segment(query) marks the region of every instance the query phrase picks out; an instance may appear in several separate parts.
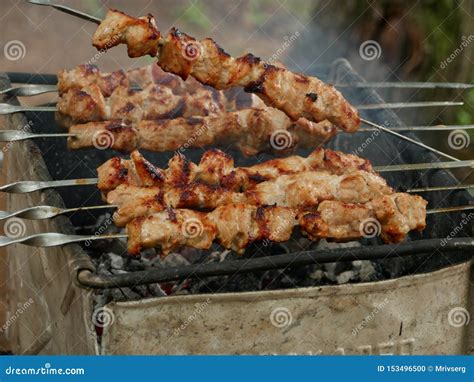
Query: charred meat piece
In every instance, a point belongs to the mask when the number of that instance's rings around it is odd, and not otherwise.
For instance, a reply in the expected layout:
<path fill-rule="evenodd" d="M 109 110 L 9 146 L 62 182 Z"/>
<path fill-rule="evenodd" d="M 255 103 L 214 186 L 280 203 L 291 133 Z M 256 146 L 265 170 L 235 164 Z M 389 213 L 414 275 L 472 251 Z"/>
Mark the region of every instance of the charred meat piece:
<path fill-rule="evenodd" d="M 157 56 L 161 36 L 156 26 L 153 16 L 149 15 L 138 18 L 131 17 L 121 12 L 116 11 L 114 12 L 108 12 L 107 16 L 108 20 L 107 24 L 102 23 L 99 27 L 102 31 L 102 36 L 96 34 L 94 37 L 94 45 L 106 50 L 118 44 L 126 44 L 128 49 L 128 55 L 131 57 L 138 57 L 146 55 Z"/>

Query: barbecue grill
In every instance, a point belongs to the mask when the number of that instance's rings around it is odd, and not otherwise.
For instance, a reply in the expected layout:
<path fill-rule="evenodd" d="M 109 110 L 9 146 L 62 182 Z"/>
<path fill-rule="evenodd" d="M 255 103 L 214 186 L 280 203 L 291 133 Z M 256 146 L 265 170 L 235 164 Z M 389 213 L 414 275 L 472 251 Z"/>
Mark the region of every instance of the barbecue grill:
<path fill-rule="evenodd" d="M 291 353 L 461 353 L 466 351 L 466 326 L 460 329 L 447 323 L 450 309 L 469 306 L 469 265 L 474 244 L 470 224 L 461 224 L 462 219 L 470 219 L 469 211 L 454 211 L 449 213 L 428 215 L 427 227 L 422 234 L 412 233 L 406 242 L 394 245 L 381 245 L 375 240 L 366 240 L 359 246 L 310 247 L 286 253 L 287 248 L 256 244 L 241 258 L 168 267 L 159 267 L 111 275 L 98 273 L 89 248 L 73 244 L 51 248 L 34 248 L 18 245 L 8 247 L 12 311 L 31 297 L 36 302 L 9 327 L 8 332 L 15 353 L 233 353 Z M 276 285 L 272 291 L 255 291 L 255 286 L 244 282 L 227 293 L 166 296 L 137 301 L 111 302 L 100 308 L 101 321 L 97 322 L 97 313 L 93 296 L 100 290 L 187 280 L 200 280 L 211 277 L 218 290 L 227 291 L 224 285 L 250 274 L 259 276 L 266 271 L 273 270 L 289 274 L 306 271 L 310 265 L 328 263 L 343 264 L 368 259 L 383 270 L 374 282 L 323 286 L 316 282 L 310 287 Z M 96 165 L 113 156 L 114 152 L 95 150 L 67 152 L 63 138 L 43 138 L 38 140 L 18 142 L 8 148 L 6 155 L 7 183 L 25 179 L 40 180 L 94 177 Z M 350 136 L 341 133 L 330 143 L 331 147 L 348 153 L 363 147 L 361 155 L 377 165 L 389 165 L 439 161 L 433 154 L 389 135 L 366 132 Z M 94 187 L 79 186 L 74 188 L 61 188 L 28 194 L 7 194 L 7 211 L 14 211 L 40 204 L 61 207 L 100 204 L 100 195 Z M 93 233 L 90 228 L 103 211 L 93 210 L 47 220 L 22 221 L 28 234 L 41 232 L 78 233 Z M 456 185 L 457 181 L 449 170 L 436 169 L 419 171 L 388 172 L 385 176 L 389 184 L 412 188 Z M 31 128 L 34 133 L 50 133 L 55 123 L 51 114 L 30 112 L 25 115 L 16 114 L 9 117 L 7 129 Z M 363 82 L 346 60 L 339 60 L 330 66 L 313 68 L 317 76 L 328 82 Z M 445 208 L 472 204 L 472 199 L 467 191 L 433 191 L 424 195 L 431 208 Z M 352 328 L 387 297 L 390 310 L 381 308 L 374 327 L 368 327 L 354 337 Z M 373 90 L 348 88 L 345 94 L 352 103 L 383 103 Z M 365 111 L 368 118 L 385 126 L 402 126 L 398 118 L 391 110 Z M 269 322 L 272 311 L 287 320 L 296 321 L 303 327 L 282 322 L 283 330 Z M 161 166 L 168 161 L 169 155 L 147 153 L 147 158 Z M 246 165 L 253 161 L 232 152 L 237 165 Z M 230 327 L 242 329 L 238 339 L 226 332 Z M 34 76 L 25 74 L 23 78 L 15 77 L 16 82 L 30 83 Z M 190 150 L 187 155 L 195 160 L 202 154 L 202 150 Z M 310 327 L 323 329 L 312 337 L 306 332 Z M 2 76 L 2 88 L 10 85 L 7 76 Z M 456 238 L 446 240 L 457 225 Z M 54 83 L 54 77 L 44 76 L 48 83 Z M 404 312 L 396 319 L 392 316 L 395 311 Z M 258 343 L 253 343 L 254 334 L 258 333 Z M 190 320 L 197 311 L 200 319 Z M 258 161 L 267 159 L 266 155 L 259 155 Z"/>

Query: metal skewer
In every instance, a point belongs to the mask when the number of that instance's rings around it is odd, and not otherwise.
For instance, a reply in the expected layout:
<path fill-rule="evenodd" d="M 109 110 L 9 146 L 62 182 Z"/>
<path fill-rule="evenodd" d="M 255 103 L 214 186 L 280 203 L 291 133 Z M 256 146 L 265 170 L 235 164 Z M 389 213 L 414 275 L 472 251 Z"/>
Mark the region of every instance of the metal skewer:
<path fill-rule="evenodd" d="M 16 113 L 21 112 L 56 112 L 57 110 L 58 109 L 54 106 L 28 106 L 12 105 L 4 103 L 0 103 L 0 115 L 4 115 Z"/>
<path fill-rule="evenodd" d="M 368 88 L 447 88 L 464 89 L 473 88 L 474 84 L 452 83 L 439 83 L 429 82 L 425 83 L 421 82 L 384 82 L 378 83 L 374 82 L 370 83 L 342 84 L 334 85 L 337 87 L 343 88 L 347 87 Z M 24 86 L 5 88 L 7 89 L 0 90 L 0 95 L 5 95 L 11 97 L 27 97 L 34 96 L 46 93 L 58 92 L 58 88 L 57 85 L 47 84 L 33 84 Z M 142 88 L 132 87 L 132 89 L 140 90 Z"/>
<path fill-rule="evenodd" d="M 110 209 L 117 208 L 117 205 L 107 204 L 102 205 L 88 206 L 73 208 L 62 208 L 44 205 L 27 208 L 14 212 L 0 211 L 0 221 L 11 218 L 11 217 L 15 217 L 33 220 L 39 220 L 52 218 L 57 216 L 74 212 L 91 210 L 104 209 Z"/>
<path fill-rule="evenodd" d="M 58 180 L 48 181 L 20 181 L 5 185 L 0 187 L 0 192 L 15 193 L 28 193 L 32 192 L 51 188 L 72 186 L 89 185 L 93 185 L 97 184 L 98 180 L 97 178 L 83 178 L 81 179 Z"/>
<path fill-rule="evenodd" d="M 342 88 L 392 88 L 415 89 L 435 89 L 439 88 L 460 89 L 467 89 L 474 88 L 474 84 L 461 83 L 443 82 L 389 82 L 358 82 L 348 83 L 334 84 L 335 87 Z"/>
<path fill-rule="evenodd" d="M 97 184 L 99 178 L 84 178 L 80 179 L 57 180 L 49 181 L 20 181 L 8 184 L 0 187 L 0 192 L 15 193 L 28 193 L 51 188 L 72 186 L 93 185 Z M 443 162 L 423 163 L 407 164 L 380 166 L 374 166 L 374 170 L 378 172 L 387 172 L 408 171 L 417 170 L 462 168 L 469 167 L 474 168 L 474 160 L 463 160 L 465 161 Z"/>
<path fill-rule="evenodd" d="M 461 106 L 465 103 L 461 102 L 453 102 L 449 101 L 433 102 L 406 102 L 370 104 L 362 105 L 355 105 L 354 107 L 359 110 L 389 109 L 411 108 L 418 107 L 455 106 Z M 0 115 L 4 115 L 16 113 L 21 112 L 54 112 L 58 111 L 57 106 L 28 106 L 12 105 L 4 103 L 0 103 Z"/>
<path fill-rule="evenodd" d="M 62 137 L 66 137 L 77 136 L 76 134 L 68 133 L 34 133 L 26 132 L 18 130 L 0 130 L 0 142 L 12 142 L 36 138 L 41 138 Z"/>
<path fill-rule="evenodd" d="M 58 89 L 56 85 L 27 85 L 29 86 L 13 87 L 7 88 L 0 91 L 0 95 L 6 95 L 12 97 L 27 97 L 52 92 L 56 92 Z"/>
<path fill-rule="evenodd" d="M 417 170 L 440 169 L 448 169 L 469 167 L 474 168 L 474 160 L 455 160 L 457 161 L 443 162 L 414 163 L 408 164 L 391 165 L 381 166 L 374 166 L 374 170 L 378 172 L 391 172 L 408 171 Z"/>
<path fill-rule="evenodd" d="M 464 105 L 464 102 L 450 101 L 425 101 L 421 102 L 404 102 L 388 103 L 370 104 L 355 106 L 354 107 L 359 110 L 390 109 L 412 108 L 431 107 L 439 107 L 456 106 L 460 106 Z"/>
<path fill-rule="evenodd" d="M 12 87 L 0 90 L 0 95 L 5 95 L 11 97 L 27 97 L 34 96 L 46 93 L 58 92 L 58 88 L 57 85 L 43 84 L 35 84 L 33 85 L 29 85 L 16 87 Z M 132 86 L 128 88 L 131 90 L 143 90 L 140 86 Z"/>
<path fill-rule="evenodd" d="M 74 9 L 63 5 L 54 3 L 48 0 L 28 0 L 28 2 L 32 4 L 39 5 L 50 6 L 61 11 L 78 17 L 88 21 L 93 22 L 97 24 L 100 24 L 102 20 L 99 18 L 93 16 Z"/>
<path fill-rule="evenodd" d="M 442 191 L 446 191 L 461 190 L 472 189 L 474 188 L 474 184 L 470 184 L 466 185 L 462 185 L 444 186 L 437 186 L 421 188 L 416 188 L 408 189 L 404 192 L 411 193 L 431 192 Z"/>
<path fill-rule="evenodd" d="M 0 211 L 0 221 L 15 217 L 32 220 L 40 220 L 52 218 L 64 214 L 81 211 L 103 209 L 113 209 L 118 208 L 118 205 L 108 204 L 100 205 L 72 208 L 60 208 L 46 205 L 30 207 L 14 212 Z M 442 186 L 438 187 L 416 188 L 406 190 L 405 192 L 409 193 L 426 192 L 441 191 L 458 190 L 474 188 L 474 184 L 468 185 Z"/>
<path fill-rule="evenodd" d="M 3 247 L 19 243 L 30 246 L 39 247 L 51 247 L 82 242 L 109 239 L 115 239 L 126 238 L 129 236 L 125 234 L 101 235 L 72 235 L 57 233 L 42 233 L 28 236 L 14 239 L 6 236 L 0 236 L 0 247 Z"/>
<path fill-rule="evenodd" d="M 0 236 L 0 247 L 4 247 L 15 244 L 22 244 L 37 247 L 51 247 L 82 242 L 100 240 L 123 239 L 129 238 L 127 234 L 95 235 L 72 235 L 57 233 L 42 233 L 19 238 L 12 238 L 5 236 Z M 453 212 L 470 210 L 474 210 L 474 205 L 468 205 L 466 206 L 460 206 L 443 208 L 439 208 L 427 210 L 427 214 L 431 214 Z"/>
<path fill-rule="evenodd" d="M 388 128 L 367 120 L 361 118 L 361 122 L 362 122 L 378 129 L 382 131 L 386 132 L 399 138 L 405 140 L 418 146 L 428 150 L 442 156 L 455 161 L 459 161 L 460 160 L 450 155 L 440 151 L 434 148 L 409 137 L 407 137 L 396 132 L 391 130 Z"/>
<path fill-rule="evenodd" d="M 468 205 L 464 206 L 457 206 L 440 208 L 430 209 L 426 211 L 427 215 L 431 214 L 442 213 L 457 212 L 461 211 L 474 210 L 474 205 Z"/>
<path fill-rule="evenodd" d="M 78 136 L 78 134 L 68 133 L 32 133 L 19 130 L 0 130 L 0 142 L 12 142 L 38 138 L 72 137 Z M 439 131 L 466 130 L 470 130 L 474 129 L 474 125 L 454 125 L 448 126 L 441 127 L 431 126 L 393 127 L 389 127 L 390 130 L 399 132 L 404 131 Z M 378 131 L 378 128 L 360 128 L 357 132 L 363 132 Z"/>
<path fill-rule="evenodd" d="M 457 130 L 474 130 L 474 125 L 435 125 L 433 126 L 405 126 L 387 127 L 392 131 L 435 131 L 439 132 Z M 377 131 L 377 128 L 362 128 L 357 129 L 357 132 L 364 132 Z"/>

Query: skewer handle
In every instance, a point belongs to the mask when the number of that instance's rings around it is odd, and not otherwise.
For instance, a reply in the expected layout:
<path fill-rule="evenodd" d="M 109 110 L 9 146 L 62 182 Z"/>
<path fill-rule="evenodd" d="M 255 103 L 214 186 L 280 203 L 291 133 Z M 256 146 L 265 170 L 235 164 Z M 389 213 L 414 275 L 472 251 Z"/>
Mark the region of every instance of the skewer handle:
<path fill-rule="evenodd" d="M 14 212 L 0 211 L 0 221 L 13 217 L 15 217 L 33 220 L 39 220 L 52 218 L 60 215 L 73 212 L 90 210 L 116 208 L 116 205 L 102 205 L 88 206 L 73 208 L 62 208 L 44 205 L 40 206 L 36 206 L 28 208 Z"/>
<path fill-rule="evenodd" d="M 30 112 L 34 111 L 39 112 L 54 112 L 58 110 L 55 106 L 26 106 L 12 105 L 4 103 L 3 103 L 1 104 L 0 105 L 0 115 L 4 115 L 16 113 L 21 112 Z"/>
<path fill-rule="evenodd" d="M 35 220 L 36 219 L 44 219 L 51 218 L 63 213 L 64 209 L 50 206 L 36 206 L 34 207 L 27 208 L 14 212 L 0 211 L 0 220 L 4 220 L 13 217 L 23 218 Z"/>
<path fill-rule="evenodd" d="M 44 133 L 38 134 L 16 130 L 0 130 L 0 142 L 9 142 L 20 141 L 28 139 L 37 138 L 63 137 L 76 136 L 76 134 L 66 133 Z"/>
<path fill-rule="evenodd" d="M 12 97 L 28 97 L 51 92 L 55 92 L 58 90 L 56 85 L 28 85 L 30 86 L 12 87 L 1 90 L 0 94 Z"/>
<path fill-rule="evenodd" d="M 58 233 L 42 233 L 19 238 L 15 238 L 4 236 L 0 236 L 0 247 L 4 247 L 15 244 L 23 244 L 28 246 L 41 247 L 51 247 L 74 243 L 91 241 L 109 239 L 127 238 L 128 236 L 124 234 L 102 235 L 70 235 Z"/>
<path fill-rule="evenodd" d="M 0 192 L 15 193 L 28 193 L 36 191 L 41 190 L 58 187 L 74 186 L 83 185 L 92 185 L 97 184 L 98 180 L 97 178 L 84 178 L 82 179 L 56 180 L 52 181 L 22 181 L 16 182 L 2 186 L 0 186 Z"/>

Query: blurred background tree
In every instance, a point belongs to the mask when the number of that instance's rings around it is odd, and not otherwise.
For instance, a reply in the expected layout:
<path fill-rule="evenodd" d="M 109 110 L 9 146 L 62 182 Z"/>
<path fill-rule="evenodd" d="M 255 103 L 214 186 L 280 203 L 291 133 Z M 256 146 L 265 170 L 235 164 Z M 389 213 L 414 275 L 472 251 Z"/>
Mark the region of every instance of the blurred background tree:
<path fill-rule="evenodd" d="M 429 81 L 474 83 L 474 1 L 464 0 L 426 0 L 422 1 L 378 0 L 343 2 L 328 0 L 321 0 L 314 3 L 311 34 L 306 34 L 295 49 L 296 56 L 292 58 L 303 65 L 311 65 L 310 59 L 317 62 L 329 62 L 339 57 L 346 57 L 356 69 L 369 81 Z M 440 100 L 464 101 L 464 106 L 460 107 L 405 109 L 397 112 L 406 124 L 430 125 L 441 124 L 474 124 L 474 89 L 464 90 L 437 89 L 433 90 L 390 90 L 378 91 L 388 101 L 417 101 Z M 429 133 L 421 134 L 423 140 L 460 158 L 474 158 L 473 144 L 462 150 L 453 150 L 448 146 L 447 132 L 437 134 Z M 376 41 L 380 46 L 380 58 L 370 61 L 364 60 L 359 51 L 360 45 L 369 40 Z M 308 54 L 309 50 L 318 51 L 317 61 Z M 467 130 L 470 134 L 471 142 L 474 142 L 474 135 L 471 130 Z"/>
<path fill-rule="evenodd" d="M 330 1 L 316 2 L 315 13 L 324 8 L 314 21 L 332 33 L 339 34 L 349 26 L 346 32 L 353 47 L 358 48 L 364 41 L 371 40 L 377 41 L 381 47 L 381 63 L 385 66 L 385 70 L 374 70 L 365 62 L 355 59 L 350 61 L 358 65 L 358 69 L 367 79 L 386 80 L 460 82 L 472 83 L 474 79 L 474 6 L 472 1 L 441 0 L 405 1 L 374 0 L 370 1 L 340 2 Z M 474 123 L 474 89 L 463 94 L 466 105 L 461 111 L 447 107 L 440 117 L 440 122 L 447 118 L 458 123 Z M 423 100 L 432 97 L 442 99 L 453 98 L 453 92 L 437 90 L 437 91 L 419 92 Z M 456 57 L 448 63 L 445 62 L 453 53 Z"/>

